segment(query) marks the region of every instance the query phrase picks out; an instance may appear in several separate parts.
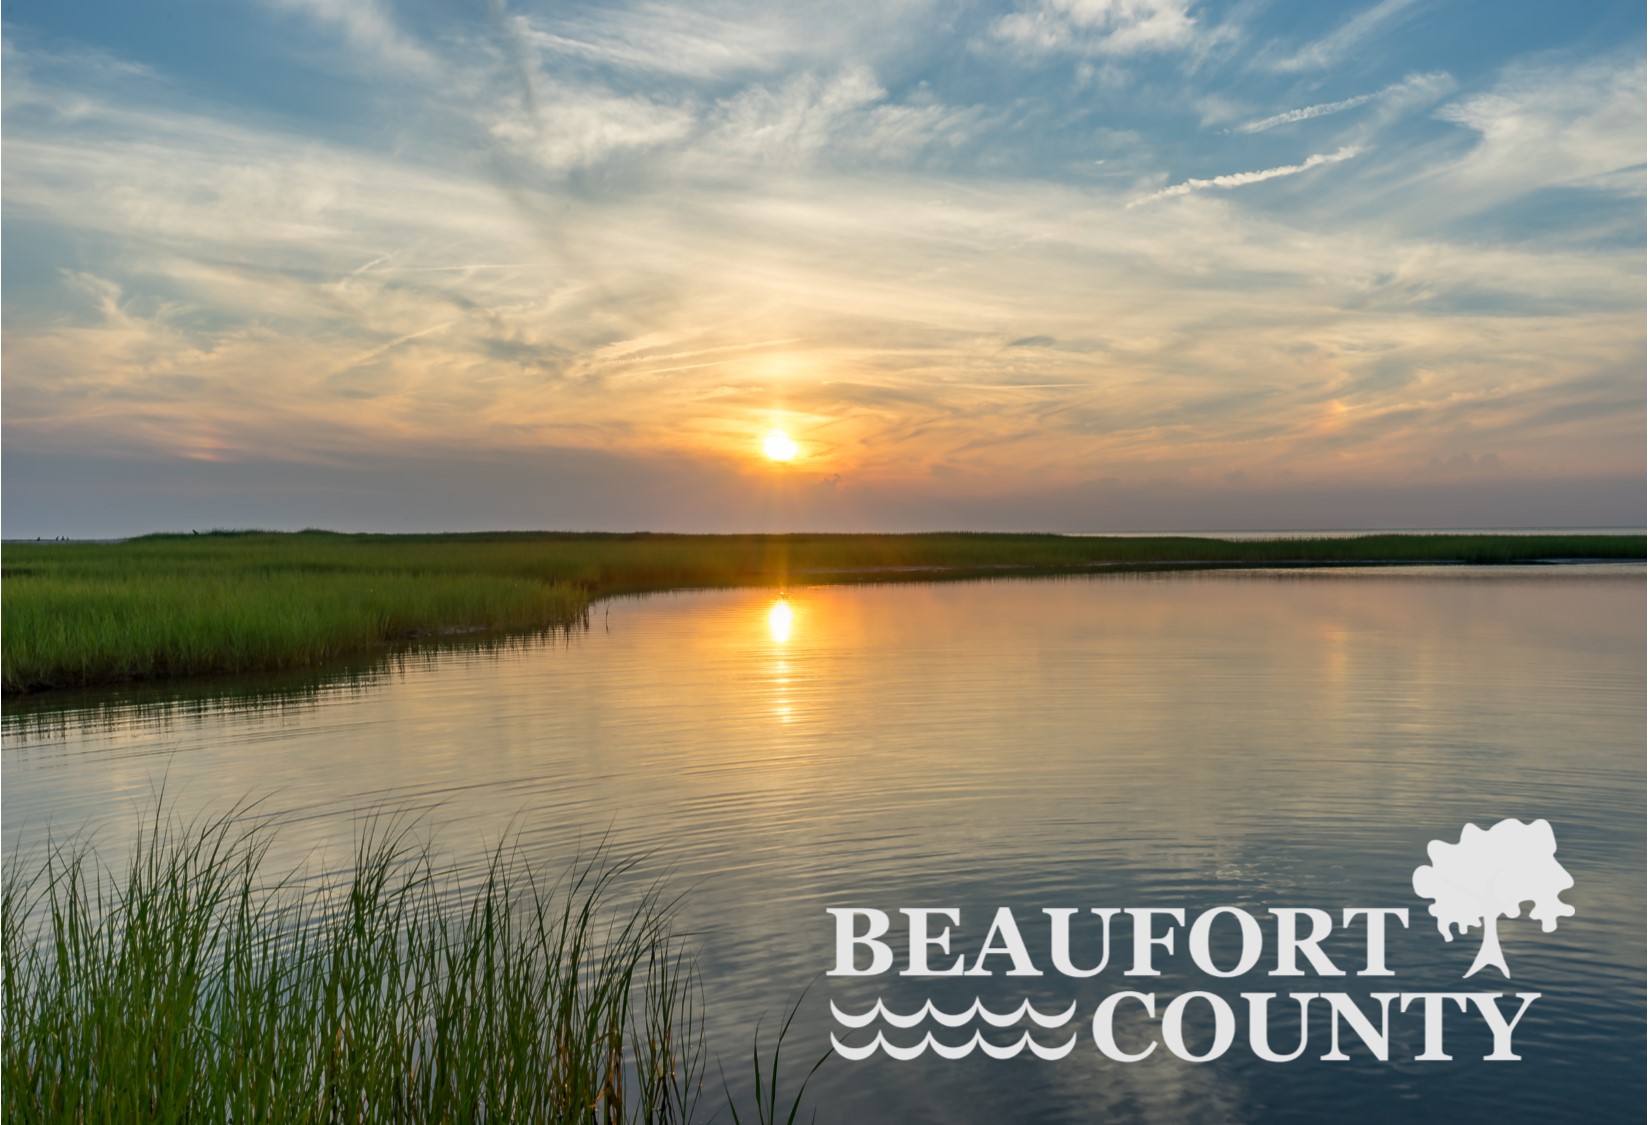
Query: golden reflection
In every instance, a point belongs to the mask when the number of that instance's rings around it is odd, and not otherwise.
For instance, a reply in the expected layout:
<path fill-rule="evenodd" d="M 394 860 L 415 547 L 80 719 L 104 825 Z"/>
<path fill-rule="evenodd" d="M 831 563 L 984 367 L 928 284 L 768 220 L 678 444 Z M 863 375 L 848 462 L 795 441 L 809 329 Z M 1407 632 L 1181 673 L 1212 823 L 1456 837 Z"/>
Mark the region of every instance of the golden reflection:
<path fill-rule="evenodd" d="M 784 644 L 789 640 L 792 630 L 794 616 L 792 608 L 784 598 L 779 598 L 771 607 L 768 616 L 768 628 L 775 643 Z"/>

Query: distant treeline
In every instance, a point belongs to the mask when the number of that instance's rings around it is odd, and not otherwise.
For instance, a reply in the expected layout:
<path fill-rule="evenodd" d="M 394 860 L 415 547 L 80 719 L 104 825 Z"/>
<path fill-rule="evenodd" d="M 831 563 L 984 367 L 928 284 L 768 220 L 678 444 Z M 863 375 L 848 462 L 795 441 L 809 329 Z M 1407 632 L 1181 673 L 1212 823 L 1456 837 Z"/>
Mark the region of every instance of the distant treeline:
<path fill-rule="evenodd" d="M 1644 559 L 1645 535 L 1371 535 L 1352 538 L 1235 540 L 1183 537 L 1088 537 L 988 533 L 703 535 L 518 532 L 435 535 L 242 532 L 152 535 L 117 543 L 13 543 L 4 547 L 3 686 L 9 692 L 194 675 L 270 671 L 316 665 L 409 639 L 464 633 L 570 628 L 585 621 L 591 601 L 605 596 L 684 588 L 907 580 L 1184 567 L 1386 565 L 1398 563 L 1509 564 L 1559 559 Z"/>

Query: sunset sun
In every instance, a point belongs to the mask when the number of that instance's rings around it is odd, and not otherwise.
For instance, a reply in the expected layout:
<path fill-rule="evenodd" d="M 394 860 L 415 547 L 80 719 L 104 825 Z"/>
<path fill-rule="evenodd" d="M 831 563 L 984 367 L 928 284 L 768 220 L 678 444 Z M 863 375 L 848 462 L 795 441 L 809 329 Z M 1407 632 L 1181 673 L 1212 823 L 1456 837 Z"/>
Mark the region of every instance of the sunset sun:
<path fill-rule="evenodd" d="M 778 462 L 787 462 L 794 459 L 798 451 L 798 446 L 786 433 L 777 430 L 769 433 L 763 440 L 763 449 L 765 454 L 770 460 Z"/>

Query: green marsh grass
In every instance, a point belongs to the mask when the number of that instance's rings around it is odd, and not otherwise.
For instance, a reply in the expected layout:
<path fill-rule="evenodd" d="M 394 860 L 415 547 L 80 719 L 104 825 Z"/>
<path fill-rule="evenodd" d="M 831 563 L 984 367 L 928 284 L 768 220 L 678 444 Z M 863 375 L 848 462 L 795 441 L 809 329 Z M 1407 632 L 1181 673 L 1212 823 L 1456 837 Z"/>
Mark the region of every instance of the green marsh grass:
<path fill-rule="evenodd" d="M 4 549 L 3 647 L 0 651 L 0 684 L 9 692 L 188 676 L 266 672 L 324 665 L 407 640 L 467 631 L 524 631 L 579 627 L 595 598 L 671 589 L 747 585 L 914 580 L 1113 569 L 1279 565 L 1365 565 L 1404 562 L 1503 564 L 1560 558 L 1643 559 L 1644 535 L 1381 535 L 1328 539 L 1229 540 L 1185 537 L 1124 538 L 952 533 L 896 535 L 729 535 L 505 533 L 439 535 L 227 532 L 204 535 L 156 535 L 110 544 L 7 544 Z"/>
<path fill-rule="evenodd" d="M 670 932 L 671 906 L 652 885 L 626 905 L 619 892 L 627 864 L 587 863 L 549 882 L 506 847 L 468 884 L 383 820 L 362 834 L 353 868 L 334 882 L 268 877 L 270 832 L 242 809 L 190 827 L 155 815 L 121 873 L 104 869 L 85 846 L 48 845 L 36 863 L 9 856 L 3 894 L 4 1111 L 8 1122 L 366 1122 L 677 1123 L 694 1118 L 703 1072 L 697 989 L 686 947 Z"/>
<path fill-rule="evenodd" d="M 791 1100 L 787 1103 L 782 1100 L 780 1081 L 781 1049 L 806 996 L 806 990 L 788 1013 L 776 1039 L 774 1048 L 764 1057 L 759 1026 L 752 1038 L 751 1064 L 753 1100 L 745 1115 L 741 1115 L 738 1103 L 730 1095 L 728 1108 L 734 1125 L 795 1125 L 801 1110 L 807 1083 L 830 1057 L 830 1052 L 821 1055 L 798 1084 Z"/>

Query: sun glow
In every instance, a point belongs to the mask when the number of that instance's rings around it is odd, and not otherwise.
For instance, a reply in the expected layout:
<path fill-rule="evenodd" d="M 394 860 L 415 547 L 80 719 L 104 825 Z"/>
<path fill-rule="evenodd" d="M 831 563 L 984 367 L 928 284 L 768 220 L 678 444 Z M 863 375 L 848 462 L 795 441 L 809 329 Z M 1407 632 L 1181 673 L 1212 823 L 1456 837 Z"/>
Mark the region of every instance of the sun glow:
<path fill-rule="evenodd" d="M 767 457 L 771 460 L 779 462 L 787 462 L 792 460 L 798 452 L 798 446 L 788 435 L 781 431 L 776 430 L 769 433 L 763 440 L 763 449 Z"/>
<path fill-rule="evenodd" d="M 781 598 L 773 604 L 768 615 L 768 625 L 771 636 L 776 643 L 783 644 L 788 641 L 792 631 L 793 613 L 791 606 Z"/>

